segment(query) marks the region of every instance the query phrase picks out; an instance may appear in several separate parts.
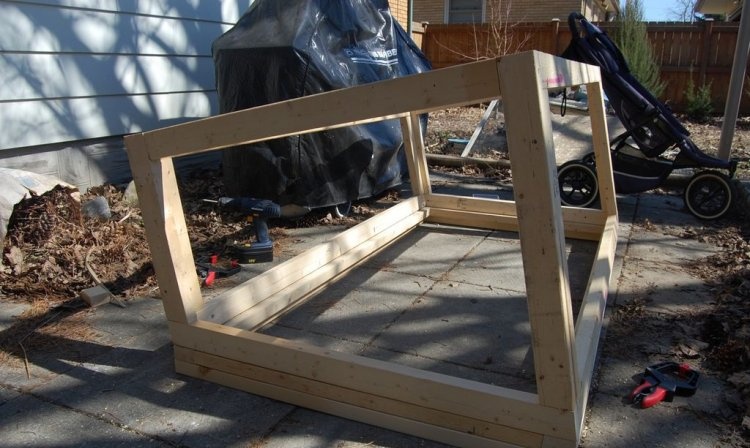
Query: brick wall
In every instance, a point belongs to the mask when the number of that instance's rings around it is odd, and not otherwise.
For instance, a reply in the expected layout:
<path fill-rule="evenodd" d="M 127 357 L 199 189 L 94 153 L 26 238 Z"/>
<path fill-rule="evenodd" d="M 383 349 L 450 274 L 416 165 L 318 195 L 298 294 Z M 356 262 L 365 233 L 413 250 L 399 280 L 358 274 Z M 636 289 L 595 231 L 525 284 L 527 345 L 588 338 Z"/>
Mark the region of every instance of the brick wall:
<path fill-rule="evenodd" d="M 407 29 L 408 19 L 408 0 L 389 0 L 389 3 L 392 16 L 396 19 L 405 30 Z"/>

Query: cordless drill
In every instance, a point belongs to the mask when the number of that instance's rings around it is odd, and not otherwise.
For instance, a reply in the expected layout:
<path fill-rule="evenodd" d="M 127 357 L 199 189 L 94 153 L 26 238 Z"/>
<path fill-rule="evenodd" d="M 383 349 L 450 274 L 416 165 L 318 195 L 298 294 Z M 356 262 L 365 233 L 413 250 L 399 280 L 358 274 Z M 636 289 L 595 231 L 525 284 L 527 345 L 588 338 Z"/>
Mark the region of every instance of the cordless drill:
<path fill-rule="evenodd" d="M 218 201 L 220 206 L 246 214 L 252 219 L 256 235 L 256 241 L 251 243 L 234 242 L 229 244 L 229 249 L 238 260 L 240 264 L 248 264 L 268 262 L 273 261 L 273 243 L 269 236 L 267 218 L 277 218 L 281 216 L 281 209 L 279 205 L 269 200 L 246 197 L 221 197 Z"/>

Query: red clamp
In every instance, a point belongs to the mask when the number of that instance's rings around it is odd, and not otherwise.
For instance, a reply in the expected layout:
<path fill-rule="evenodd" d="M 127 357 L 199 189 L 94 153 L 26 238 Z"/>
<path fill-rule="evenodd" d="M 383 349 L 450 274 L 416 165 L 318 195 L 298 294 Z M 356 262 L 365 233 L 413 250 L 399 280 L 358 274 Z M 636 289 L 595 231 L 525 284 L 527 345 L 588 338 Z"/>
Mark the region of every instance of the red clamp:
<path fill-rule="evenodd" d="M 218 276 L 230 276 L 240 272 L 241 268 L 239 265 L 237 260 L 230 260 L 228 262 L 220 262 L 218 255 L 211 255 L 207 261 L 203 259 L 196 262 L 196 269 L 201 279 L 202 284 L 206 286 L 212 286 Z"/>
<path fill-rule="evenodd" d="M 686 364 L 680 364 L 673 362 L 663 362 L 646 368 L 640 383 L 628 396 L 629 401 L 639 405 L 644 409 L 655 405 L 662 401 L 671 402 L 675 395 L 682 396 L 691 396 L 696 392 L 699 373 Z"/>

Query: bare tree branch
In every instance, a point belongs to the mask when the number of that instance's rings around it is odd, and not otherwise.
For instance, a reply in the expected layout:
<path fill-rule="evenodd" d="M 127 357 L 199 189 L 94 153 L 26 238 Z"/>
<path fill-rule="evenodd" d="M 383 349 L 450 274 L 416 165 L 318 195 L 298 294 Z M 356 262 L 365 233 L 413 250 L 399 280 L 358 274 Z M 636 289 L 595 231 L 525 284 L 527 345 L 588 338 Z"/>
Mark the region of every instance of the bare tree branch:
<path fill-rule="evenodd" d="M 519 52 L 531 38 L 530 33 L 514 29 L 519 23 L 510 21 L 511 9 L 511 1 L 496 0 L 487 2 L 487 16 L 484 24 L 473 24 L 471 36 L 473 49 L 458 49 L 436 41 L 438 45 L 447 51 L 459 56 L 463 61 L 474 61 L 497 57 Z"/>
<path fill-rule="evenodd" d="M 674 2 L 675 6 L 670 9 L 670 16 L 677 21 L 686 22 L 692 23 L 695 19 L 694 10 L 697 0 L 675 0 Z"/>

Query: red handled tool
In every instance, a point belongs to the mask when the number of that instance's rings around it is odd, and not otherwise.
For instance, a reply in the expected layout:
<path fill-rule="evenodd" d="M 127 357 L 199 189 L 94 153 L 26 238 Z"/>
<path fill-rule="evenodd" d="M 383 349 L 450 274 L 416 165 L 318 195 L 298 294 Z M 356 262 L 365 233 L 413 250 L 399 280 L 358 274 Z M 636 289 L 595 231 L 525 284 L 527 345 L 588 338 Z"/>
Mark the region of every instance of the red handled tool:
<path fill-rule="evenodd" d="M 675 396 L 691 396 L 696 392 L 699 373 L 686 364 L 679 364 L 675 362 L 663 362 L 646 368 L 640 383 L 630 394 L 628 398 L 632 403 L 639 404 L 644 409 L 655 405 L 662 401 L 672 402 Z"/>
<path fill-rule="evenodd" d="M 203 285 L 208 286 L 212 286 L 218 276 L 230 276 L 240 272 L 241 268 L 237 260 L 220 261 L 218 255 L 212 255 L 206 259 L 202 259 L 196 262 L 196 269 L 201 279 Z"/>

